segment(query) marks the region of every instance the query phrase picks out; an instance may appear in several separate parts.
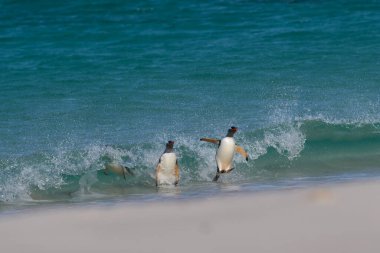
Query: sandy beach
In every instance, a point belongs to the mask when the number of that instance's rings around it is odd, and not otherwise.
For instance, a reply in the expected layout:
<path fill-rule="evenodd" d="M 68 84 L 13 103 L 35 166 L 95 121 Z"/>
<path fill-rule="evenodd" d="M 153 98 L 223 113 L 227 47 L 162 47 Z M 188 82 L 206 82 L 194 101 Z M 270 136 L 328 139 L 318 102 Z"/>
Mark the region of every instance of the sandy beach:
<path fill-rule="evenodd" d="M 187 201 L 170 201 L 163 203 L 131 204 L 97 208 L 89 207 L 56 208 L 48 210 L 27 211 L 21 214 L 5 215 L 0 217 L 1 252 L 310 252 L 380 252 L 380 182 L 374 181 L 324 186 L 302 189 L 258 193 L 240 194 L 233 196 Z"/>

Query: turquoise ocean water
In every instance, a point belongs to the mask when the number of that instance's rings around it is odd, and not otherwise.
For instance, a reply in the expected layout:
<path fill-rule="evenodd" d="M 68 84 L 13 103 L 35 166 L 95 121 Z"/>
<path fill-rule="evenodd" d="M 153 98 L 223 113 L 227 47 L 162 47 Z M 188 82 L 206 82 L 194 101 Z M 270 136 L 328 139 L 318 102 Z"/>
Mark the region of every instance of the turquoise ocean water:
<path fill-rule="evenodd" d="M 0 0 L 0 210 L 37 206 L 46 203 L 80 203 L 112 201 L 139 201 L 210 196 L 222 192 L 291 188 L 315 183 L 334 182 L 380 176 L 380 1 L 339 0 L 335 1 L 159 1 L 83 0 L 58 2 L 45 0 L 30 1 L 16 0 Z M 240 128 L 235 140 L 251 154 L 249 163 L 236 154 L 234 171 L 222 177 L 217 184 L 210 182 L 216 170 L 214 159 L 215 147 L 198 141 L 202 137 L 223 137 L 232 124 Z M 181 170 L 180 187 L 156 191 L 153 175 L 155 165 L 168 139 L 174 140 Z M 132 168 L 136 176 L 126 179 L 101 173 L 105 163 L 116 162 Z"/>

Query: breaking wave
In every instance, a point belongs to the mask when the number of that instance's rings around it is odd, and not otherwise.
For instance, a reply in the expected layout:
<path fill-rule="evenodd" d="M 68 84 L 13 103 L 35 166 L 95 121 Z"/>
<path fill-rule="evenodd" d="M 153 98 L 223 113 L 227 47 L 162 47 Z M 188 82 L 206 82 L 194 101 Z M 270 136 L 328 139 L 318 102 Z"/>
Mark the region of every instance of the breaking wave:
<path fill-rule="evenodd" d="M 92 144 L 85 149 L 77 150 L 68 148 L 63 145 L 54 151 L 37 153 L 26 156 L 16 157 L 4 157 L 0 159 L 0 201 L 37 200 L 60 200 L 82 198 L 86 196 L 101 196 L 109 194 L 123 194 L 127 191 L 133 194 L 155 193 L 154 168 L 160 155 L 162 154 L 166 140 L 164 136 L 160 136 L 150 143 L 115 145 Z M 226 182 L 239 183 L 247 182 L 254 183 L 266 181 L 284 180 L 299 177 L 308 177 L 337 175 L 347 173 L 376 172 L 380 166 L 380 123 L 364 123 L 331 122 L 310 119 L 277 124 L 263 129 L 257 129 L 253 131 L 242 131 L 237 134 L 236 141 L 249 152 L 251 160 L 247 162 L 237 154 L 235 158 L 235 170 L 220 179 Z M 180 187 L 210 182 L 215 172 L 216 168 L 214 159 L 216 147 L 209 143 L 200 142 L 198 138 L 203 136 L 179 136 L 176 140 L 175 147 L 181 171 Z M 117 175 L 107 175 L 103 173 L 104 165 L 111 162 L 130 167 L 134 173 L 134 177 L 129 177 L 125 180 Z"/>

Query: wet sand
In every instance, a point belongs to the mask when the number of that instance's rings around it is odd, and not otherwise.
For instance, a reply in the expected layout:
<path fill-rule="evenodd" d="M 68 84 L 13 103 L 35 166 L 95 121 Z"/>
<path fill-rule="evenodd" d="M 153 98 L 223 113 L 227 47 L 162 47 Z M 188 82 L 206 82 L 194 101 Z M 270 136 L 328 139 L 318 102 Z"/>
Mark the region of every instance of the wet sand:
<path fill-rule="evenodd" d="M 65 207 L 46 210 L 36 210 L 18 214 L 0 216 L 0 224 L 1 252 L 158 252 L 162 253 L 173 252 L 300 252 L 304 253 L 339 252 L 380 252 L 380 181 L 321 186 L 312 188 L 258 193 L 240 194 L 233 196 L 185 201 L 169 201 L 161 203 L 131 204 L 123 204 L 105 207 Z"/>

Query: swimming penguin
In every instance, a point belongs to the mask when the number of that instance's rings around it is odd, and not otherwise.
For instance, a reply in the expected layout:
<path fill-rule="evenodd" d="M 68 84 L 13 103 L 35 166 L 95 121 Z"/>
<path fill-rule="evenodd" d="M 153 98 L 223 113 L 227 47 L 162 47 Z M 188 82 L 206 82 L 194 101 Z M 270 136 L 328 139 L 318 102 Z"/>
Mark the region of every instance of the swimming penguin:
<path fill-rule="evenodd" d="M 233 126 L 228 130 L 227 136 L 222 139 L 202 138 L 200 140 L 216 144 L 218 145 L 218 149 L 215 157 L 217 165 L 217 172 L 212 181 L 217 181 L 221 173 L 227 173 L 233 170 L 233 159 L 235 152 L 240 153 L 248 162 L 248 153 L 241 147 L 235 144 L 235 141 L 233 137 L 236 132 L 239 129 Z"/>
<path fill-rule="evenodd" d="M 163 154 L 162 154 L 156 167 L 156 186 L 163 185 L 163 184 L 170 185 L 177 185 L 179 181 L 179 168 L 177 159 L 176 155 L 173 150 L 174 141 L 168 141 L 167 145 L 166 143 L 166 148 Z"/>
<path fill-rule="evenodd" d="M 126 176 L 129 175 L 134 175 L 132 171 L 128 167 L 120 165 L 121 164 L 109 163 L 111 164 L 106 164 L 105 167 L 104 174 L 108 175 L 109 172 L 111 172 L 120 176 L 124 176 L 123 177 L 126 181 Z"/>

